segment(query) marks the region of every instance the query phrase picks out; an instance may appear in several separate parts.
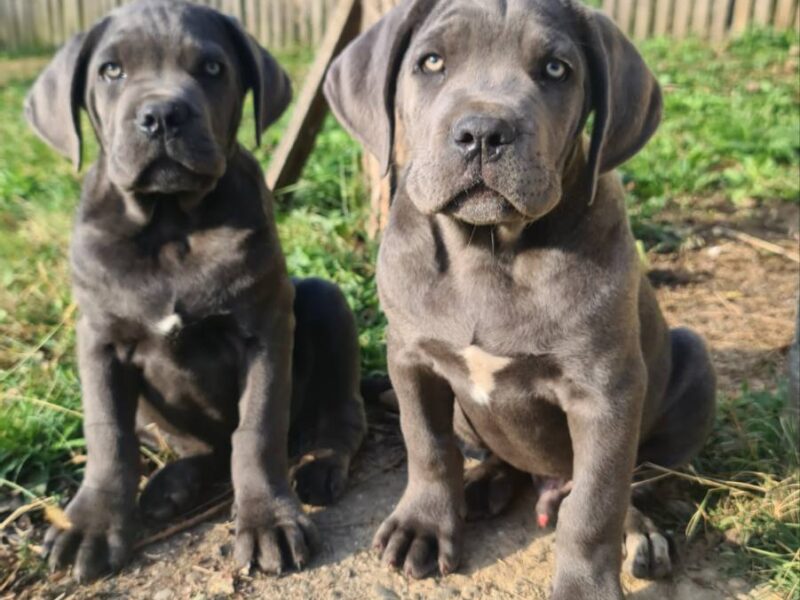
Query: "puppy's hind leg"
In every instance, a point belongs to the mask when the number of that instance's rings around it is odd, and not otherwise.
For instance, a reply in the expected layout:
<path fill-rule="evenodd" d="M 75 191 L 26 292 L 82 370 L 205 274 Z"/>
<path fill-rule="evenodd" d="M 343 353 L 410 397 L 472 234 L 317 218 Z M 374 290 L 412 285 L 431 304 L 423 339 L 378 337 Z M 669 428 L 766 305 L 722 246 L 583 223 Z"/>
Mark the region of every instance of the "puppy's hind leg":
<path fill-rule="evenodd" d="M 148 520 L 164 522 L 186 513 L 208 499 L 213 485 L 229 480 L 231 449 L 226 435 L 221 435 L 213 439 L 202 439 L 184 430 L 179 429 L 150 404 L 146 392 L 139 404 L 137 415 L 137 432 L 142 443 L 155 451 L 163 450 L 165 445 L 178 458 L 156 471 L 149 479 L 139 498 L 139 507 L 142 515 Z"/>
<path fill-rule="evenodd" d="M 638 463 L 649 462 L 671 468 L 675 468 L 686 464 L 700 451 L 712 428 L 715 414 L 716 380 L 708 352 L 701 338 L 689 329 L 675 329 L 670 332 L 672 360 L 672 369 L 660 416 L 640 444 L 638 455 Z M 627 516 L 625 530 L 626 538 L 624 550 L 625 556 L 624 569 L 637 578 L 654 579 L 665 577 L 673 571 L 668 540 L 657 528 L 654 523 L 631 505 Z"/>
<path fill-rule="evenodd" d="M 522 486 L 529 480 L 529 476 L 506 463 L 486 449 L 456 401 L 454 409 L 454 429 L 461 444 L 463 452 L 468 456 L 478 456 L 482 459 L 479 464 L 467 469 L 464 475 L 464 488 L 467 511 L 466 520 L 471 521 L 493 517 L 501 513 L 507 508 Z"/>
<path fill-rule="evenodd" d="M 359 391 L 360 379 L 358 339 L 355 320 L 343 295 L 335 285 L 314 278 L 296 282 L 295 314 L 296 318 L 294 384 L 290 453 L 295 462 L 291 469 L 291 479 L 298 495 L 305 504 L 328 505 L 338 499 L 345 489 L 351 460 L 361 445 L 366 431 L 366 423 L 363 404 Z"/>
<path fill-rule="evenodd" d="M 168 464 L 155 473 L 149 480 L 139 499 L 140 510 L 145 518 L 157 521 L 167 521 L 187 512 L 199 504 L 212 484 L 222 481 L 229 473 L 230 452 L 201 454 L 182 458 Z"/>
<path fill-rule="evenodd" d="M 716 379 L 710 357 L 703 341 L 697 334 L 688 329 L 679 328 L 670 331 L 672 360 L 672 369 L 660 416 L 641 441 L 638 454 L 638 463 L 648 462 L 672 468 L 687 464 L 702 448 L 713 426 L 716 406 Z"/>

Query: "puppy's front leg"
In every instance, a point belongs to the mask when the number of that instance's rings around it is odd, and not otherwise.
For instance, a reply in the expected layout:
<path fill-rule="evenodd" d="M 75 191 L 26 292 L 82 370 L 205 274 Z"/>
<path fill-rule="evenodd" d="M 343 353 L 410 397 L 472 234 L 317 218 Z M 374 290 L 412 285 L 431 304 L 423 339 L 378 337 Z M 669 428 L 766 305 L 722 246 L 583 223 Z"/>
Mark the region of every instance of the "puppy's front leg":
<path fill-rule="evenodd" d="M 267 321 L 259 329 L 259 333 L 248 341 L 244 379 L 244 389 L 240 404 L 240 421 L 232 440 L 232 480 L 234 489 L 236 513 L 235 559 L 239 567 L 248 567 L 253 561 L 265 572 L 279 574 L 285 565 L 301 568 L 308 563 L 317 537 L 315 526 L 304 512 L 288 482 L 288 438 L 291 392 L 291 366 L 294 320 L 292 313 L 291 290 L 288 284 L 282 300 L 268 311 Z M 281 545 L 288 549 L 288 556 L 282 557 Z"/>
<path fill-rule="evenodd" d="M 612 375 L 594 392 L 585 391 L 579 396 L 573 395 L 565 404 L 574 453 L 572 490 L 561 506 L 556 533 L 556 569 L 552 600 L 621 600 L 623 596 L 620 581 L 623 525 L 630 498 L 630 485 L 636 454 L 646 378 L 644 363 L 638 349 L 614 369 L 597 369 Z"/>
<path fill-rule="evenodd" d="M 373 543 L 386 563 L 404 570 L 407 575 L 417 578 L 425 577 L 438 566 L 443 575 L 456 570 L 460 559 L 462 530 L 465 511 L 463 492 L 463 458 L 457 446 L 453 428 L 453 408 L 454 396 L 449 384 L 427 367 L 395 348 L 390 340 L 388 345 L 390 374 L 400 405 L 402 431 L 408 453 L 408 483 L 402 498 L 393 512 L 380 526 Z"/>
<path fill-rule="evenodd" d="M 80 581 L 88 581 L 110 571 L 116 571 L 127 561 L 132 545 L 132 528 L 135 511 L 135 498 L 139 475 L 138 442 L 135 432 L 135 417 L 140 386 L 140 376 L 134 368 L 123 364 L 117 358 L 113 347 L 94 328 L 84 315 L 77 325 L 78 356 L 84 414 L 84 433 L 87 449 L 87 460 L 84 478 L 79 490 L 66 509 L 68 527 L 52 526 L 46 534 L 45 545 L 51 570 L 74 563 L 74 577 Z"/>

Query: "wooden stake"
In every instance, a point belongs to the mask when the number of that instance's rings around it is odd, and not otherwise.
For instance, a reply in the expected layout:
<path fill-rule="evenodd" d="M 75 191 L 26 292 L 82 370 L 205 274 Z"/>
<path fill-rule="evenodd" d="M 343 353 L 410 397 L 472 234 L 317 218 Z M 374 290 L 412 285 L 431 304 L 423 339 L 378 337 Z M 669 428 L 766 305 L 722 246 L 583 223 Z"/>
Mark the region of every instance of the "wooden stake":
<path fill-rule="evenodd" d="M 313 148 L 316 137 L 322 125 L 328 109 L 322 90 L 325 75 L 331 62 L 346 45 L 358 35 L 361 18 L 360 4 L 359 0 L 340 0 L 329 21 L 328 29 L 300 94 L 290 122 L 271 160 L 266 179 L 268 187 L 273 190 L 279 190 L 295 183 L 299 178 Z"/>

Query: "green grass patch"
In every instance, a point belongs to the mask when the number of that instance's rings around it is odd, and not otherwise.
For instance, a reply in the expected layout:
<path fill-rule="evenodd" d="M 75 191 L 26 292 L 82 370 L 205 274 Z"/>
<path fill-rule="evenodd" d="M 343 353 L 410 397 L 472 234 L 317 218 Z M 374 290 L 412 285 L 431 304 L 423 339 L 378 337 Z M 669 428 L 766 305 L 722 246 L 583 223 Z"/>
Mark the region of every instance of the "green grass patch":
<path fill-rule="evenodd" d="M 690 536 L 700 525 L 722 532 L 730 543 L 721 547 L 722 554 L 730 556 L 733 572 L 749 574 L 754 580 L 771 581 L 776 590 L 784 592 L 787 598 L 795 598 L 800 589 L 800 445 L 797 418 L 783 414 L 788 394 L 784 380 L 776 389 L 756 391 L 744 386 L 738 395 L 730 398 L 721 398 L 717 425 L 701 456 L 695 462 L 695 467 L 700 473 L 712 474 L 723 483 L 708 486 L 687 529 Z"/>
<path fill-rule="evenodd" d="M 69 164 L 34 137 L 22 119 L 21 105 L 32 78 L 27 76 L 0 86 L 0 496 L 11 491 L 2 480 L 14 482 L 38 496 L 63 494 L 73 489 L 81 477 L 80 457 L 85 451 L 80 424 L 80 393 L 74 357 L 74 319 L 66 257 L 71 219 L 79 194 L 80 180 Z M 656 222 L 661 210 L 678 207 L 690 211 L 699 199 L 718 198 L 735 206 L 743 202 L 771 203 L 798 202 L 798 170 L 800 166 L 800 92 L 797 79 L 797 35 L 757 32 L 736 41 L 722 52 L 698 41 L 652 40 L 643 45 L 644 54 L 666 89 L 665 123 L 647 149 L 621 169 L 630 191 L 630 205 L 637 234 L 650 245 L 681 242 Z M 783 590 L 797 589 L 800 573 L 798 549 L 798 468 L 796 440 L 779 423 L 778 414 L 786 393 L 783 387 L 763 393 L 745 389 L 736 397 L 721 400 L 720 418 L 711 443 L 696 464 L 697 471 L 757 487 L 747 494 L 738 488 L 709 488 L 708 498 L 700 500 L 699 524 L 730 533 L 738 543 L 736 555 L 750 574 Z M 358 146 L 329 117 L 302 179 L 278 203 L 277 220 L 292 274 L 323 276 L 340 284 L 358 317 L 364 371 L 385 369 L 384 318 L 379 309 L 374 274 L 376 244 L 366 238 L 366 202 Z M 298 86 L 312 58 L 308 51 L 280 54 Z M 265 167 L 288 119 L 287 114 L 269 131 L 256 155 Z M 248 148 L 254 147 L 252 116 L 247 111 L 240 138 Z M 85 153 L 87 164 L 96 152 L 90 141 Z M 0 55 L 0 69 L 8 59 Z"/>

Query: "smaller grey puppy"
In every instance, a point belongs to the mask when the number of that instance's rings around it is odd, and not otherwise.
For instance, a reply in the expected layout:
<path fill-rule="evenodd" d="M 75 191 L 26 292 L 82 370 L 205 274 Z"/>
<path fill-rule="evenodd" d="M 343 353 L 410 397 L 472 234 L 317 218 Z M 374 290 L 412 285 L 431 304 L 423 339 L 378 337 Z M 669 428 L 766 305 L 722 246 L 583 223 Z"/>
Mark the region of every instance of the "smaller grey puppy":
<path fill-rule="evenodd" d="M 36 82 L 26 102 L 27 119 L 44 140 L 79 165 L 81 154 L 80 110 L 85 108 L 100 146 L 100 155 L 86 177 L 72 237 L 71 258 L 74 294 L 80 307 L 78 349 L 88 458 L 83 483 L 66 510 L 70 529 L 51 528 L 45 539 L 52 569 L 72 564 L 78 580 L 88 580 L 123 565 L 131 550 L 140 469 L 137 430 L 146 436 L 150 423 L 157 423 L 181 458 L 155 474 L 141 495 L 140 506 L 146 516 L 165 520 L 188 509 L 209 483 L 232 475 L 236 512 L 235 562 L 273 572 L 308 563 L 317 534 L 296 496 L 311 504 L 329 504 L 343 492 L 351 458 L 362 441 L 366 425 L 359 391 L 359 354 L 354 317 L 337 287 L 318 280 L 290 282 L 275 227 L 271 197 L 257 161 L 236 142 L 246 92 L 253 91 L 257 138 L 284 111 L 291 98 L 290 82 L 275 60 L 232 20 L 215 11 L 181 1 L 153 0 L 126 5 L 65 44 Z M 289 453 L 303 458 L 289 475 Z"/>
<path fill-rule="evenodd" d="M 687 463 L 703 445 L 714 419 L 715 377 L 705 345 L 694 331 L 668 328 L 641 265 L 625 211 L 624 191 L 613 170 L 641 149 L 659 125 L 662 104 L 659 85 L 634 47 L 608 18 L 574 0 L 406 0 L 350 45 L 329 69 L 325 92 L 340 121 L 387 167 L 394 162 L 396 186 L 388 227 L 382 240 L 377 272 L 381 301 L 388 318 L 387 345 L 390 377 L 398 398 L 409 461 L 407 489 L 374 541 L 384 560 L 416 577 L 455 570 L 460 560 L 464 517 L 496 513 L 509 503 L 518 482 L 533 475 L 541 490 L 539 522 L 547 525 L 565 494 L 558 514 L 554 600 L 619 600 L 623 539 L 628 570 L 638 577 L 662 577 L 672 569 L 667 540 L 631 503 L 632 469 L 644 460 L 672 467 Z M 483 463 L 464 474 L 458 440 L 488 456 Z M 583 134 L 590 113 L 595 116 L 590 141 Z"/>

